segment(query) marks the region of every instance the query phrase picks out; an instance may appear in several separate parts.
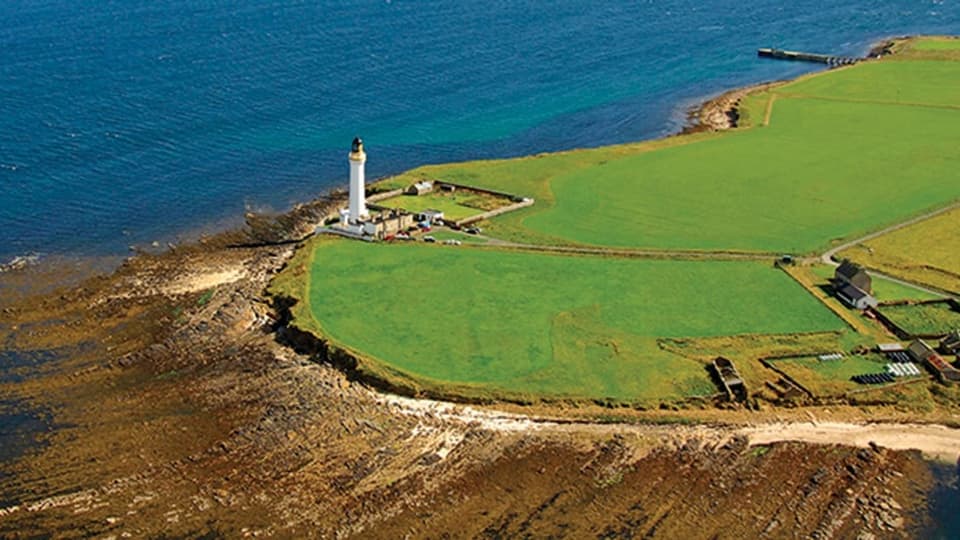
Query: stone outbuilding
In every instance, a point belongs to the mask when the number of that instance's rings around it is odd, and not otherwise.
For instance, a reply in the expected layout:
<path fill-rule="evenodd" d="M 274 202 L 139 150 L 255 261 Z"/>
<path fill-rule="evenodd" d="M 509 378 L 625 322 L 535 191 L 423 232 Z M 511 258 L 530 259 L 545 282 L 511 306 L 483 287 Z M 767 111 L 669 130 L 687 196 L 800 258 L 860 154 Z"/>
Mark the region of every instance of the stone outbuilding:
<path fill-rule="evenodd" d="M 846 259 L 835 269 L 834 282 L 835 286 L 839 288 L 846 284 L 851 285 L 869 294 L 872 293 L 872 279 L 864 268 Z"/>
<path fill-rule="evenodd" d="M 426 194 L 432 192 L 434 188 L 434 183 L 431 181 L 427 181 L 425 180 L 415 183 L 406 189 L 406 194 L 411 195 L 417 196 Z"/>
<path fill-rule="evenodd" d="M 950 333 L 941 341 L 940 346 L 941 351 L 945 354 L 952 355 L 960 355 L 960 330 L 955 330 Z"/>
<path fill-rule="evenodd" d="M 908 350 L 912 357 L 918 362 L 922 363 L 935 374 L 942 383 L 947 384 L 952 384 L 960 382 L 960 371 L 951 365 L 931 348 L 928 344 L 921 340 L 916 340 L 909 346 Z"/>

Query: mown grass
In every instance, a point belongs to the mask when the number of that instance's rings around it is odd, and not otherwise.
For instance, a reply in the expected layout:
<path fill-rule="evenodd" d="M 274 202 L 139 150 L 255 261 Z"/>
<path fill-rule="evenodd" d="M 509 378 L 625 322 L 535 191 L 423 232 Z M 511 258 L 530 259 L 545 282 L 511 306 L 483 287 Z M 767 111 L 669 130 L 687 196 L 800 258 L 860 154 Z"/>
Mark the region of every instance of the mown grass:
<path fill-rule="evenodd" d="M 956 45 L 959 41 L 955 36 L 926 36 L 895 41 L 893 48 L 895 55 L 885 58 L 885 60 L 904 61 L 909 61 L 918 59 L 925 60 L 960 61 L 960 46 Z"/>
<path fill-rule="evenodd" d="M 393 181 L 406 183 L 420 177 L 434 177 L 532 195 L 539 201 L 530 209 L 496 219 L 490 233 L 518 241 L 645 248 L 808 253 L 960 198 L 960 153 L 960 129 L 960 62 L 882 60 L 809 77 L 746 99 L 744 110 L 753 128 L 724 133 L 672 138 L 652 144 L 629 145 L 508 160 L 423 167 Z M 769 126 L 762 126 L 767 103 L 774 98 Z"/>
<path fill-rule="evenodd" d="M 960 39 L 954 38 L 943 38 L 939 39 L 927 39 L 918 41 L 914 46 L 915 50 L 924 51 L 957 50 L 960 50 Z"/>
<path fill-rule="evenodd" d="M 840 255 L 893 276 L 933 286 L 945 290 L 960 294 L 960 234 L 960 209 L 956 209 L 930 219 L 868 241 L 844 251 Z"/>
<path fill-rule="evenodd" d="M 933 304 L 899 305 L 881 307 L 881 312 L 898 326 L 911 334 L 918 335 L 944 335 L 949 332 L 960 328 L 960 314 L 945 303 L 937 303 Z"/>
<path fill-rule="evenodd" d="M 729 134 L 724 137 L 643 154 L 555 178 L 552 185 L 557 201 L 553 208 L 530 217 L 524 223 L 528 228 L 565 237 L 579 243 L 660 248 L 810 252 L 834 239 L 855 236 L 960 196 L 960 182 L 943 182 L 960 167 L 960 156 L 953 150 L 960 145 L 960 110 L 953 110 L 794 98 L 777 98 L 770 126 Z"/>
<path fill-rule="evenodd" d="M 483 386 L 508 394 L 635 401 L 679 398 L 716 393 L 704 364 L 664 350 L 657 345 L 657 337 L 799 332 L 841 329 L 842 323 L 782 273 L 766 265 L 750 262 L 694 262 L 551 255 L 418 245 L 378 245 L 339 241 L 318 244 L 310 271 L 309 302 L 312 319 L 298 320 L 368 358 L 378 359 L 402 372 L 433 383 Z"/>
<path fill-rule="evenodd" d="M 413 213 L 417 213 L 430 209 L 442 211 L 447 219 L 458 220 L 477 215 L 487 211 L 471 204 L 480 197 L 466 193 L 450 193 L 437 191 L 418 196 L 404 194 L 377 202 L 377 205 L 389 208 L 402 208 Z M 511 204 L 509 200 L 503 199 L 502 207 Z M 485 198 L 481 204 L 489 203 Z"/>
<path fill-rule="evenodd" d="M 849 355 L 837 360 L 822 361 L 815 357 L 775 360 L 775 365 L 817 396 L 824 397 L 841 395 L 849 391 L 864 387 L 850 380 L 852 376 L 863 374 L 878 373 L 884 372 L 887 361 L 881 357 Z"/>
<path fill-rule="evenodd" d="M 937 107 L 960 108 L 960 91 L 957 86 L 960 81 L 960 63 L 931 60 L 919 60 L 901 61 L 894 57 L 876 62 L 871 62 L 813 77 L 808 77 L 775 90 L 781 97 L 815 97 L 826 100 L 840 100 L 879 104 L 913 104 Z M 869 129 L 869 123 L 861 128 Z M 884 109 L 874 109 L 879 113 Z"/>

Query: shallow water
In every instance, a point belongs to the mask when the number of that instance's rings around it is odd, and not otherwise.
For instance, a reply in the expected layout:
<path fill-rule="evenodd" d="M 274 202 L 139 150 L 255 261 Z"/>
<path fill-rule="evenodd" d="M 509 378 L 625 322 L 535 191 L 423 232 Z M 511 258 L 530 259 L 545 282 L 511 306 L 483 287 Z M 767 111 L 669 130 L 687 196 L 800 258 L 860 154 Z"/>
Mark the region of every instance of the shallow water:
<path fill-rule="evenodd" d="M 931 540 L 953 540 L 960 537 L 960 462 L 955 466 L 939 464 L 932 466 L 937 483 L 936 487 L 931 495 L 930 504 L 930 513 L 933 523 L 931 529 L 922 532 L 921 537 Z"/>
<path fill-rule="evenodd" d="M 52 418 L 48 412 L 36 409 L 29 409 L 24 403 L 11 400 L 0 400 L 0 508 L 19 503 L 17 491 L 8 484 L 14 479 L 14 475 L 10 468 L 17 459 L 42 447 L 42 442 L 38 441 L 38 437 L 52 427 Z"/>
<path fill-rule="evenodd" d="M 549 3 L 385 0 L 333 1 L 265 0 L 156 2 L 145 0 L 117 2 L 7 0 L 0 7 L 0 219 L 0 262 L 22 253 L 112 254 L 209 225 L 234 224 L 245 208 L 282 208 L 344 182 L 346 146 L 356 133 L 366 137 L 372 178 L 426 163 L 513 155 L 650 138 L 676 130 L 683 121 L 683 108 L 699 98 L 737 85 L 796 76 L 818 66 L 756 59 L 756 47 L 772 46 L 841 54 L 861 54 L 879 37 L 908 33 L 960 33 L 960 10 L 952 0 L 847 2 L 759 0 L 745 4 L 731 0 L 593 3 L 577 0 Z"/>
<path fill-rule="evenodd" d="M 15 461 L 42 447 L 41 435 L 54 428 L 51 412 L 34 407 L 22 400 L 0 395 L 0 507 L 16 504 L 18 495 L 8 482 L 14 478 L 10 469 Z M 20 352 L 10 350 L 0 350 L 0 383 L 17 383 L 29 378 L 32 373 L 66 352 L 41 350 Z"/>

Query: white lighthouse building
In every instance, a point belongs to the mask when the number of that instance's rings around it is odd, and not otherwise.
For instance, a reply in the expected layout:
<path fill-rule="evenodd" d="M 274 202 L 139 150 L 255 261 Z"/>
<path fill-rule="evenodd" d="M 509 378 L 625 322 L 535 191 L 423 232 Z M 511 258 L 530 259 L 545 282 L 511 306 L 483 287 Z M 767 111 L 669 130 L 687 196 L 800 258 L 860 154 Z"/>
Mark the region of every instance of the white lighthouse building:
<path fill-rule="evenodd" d="M 414 224 L 412 215 L 402 210 L 374 207 L 376 214 L 371 216 L 366 204 L 365 188 L 365 167 L 366 157 L 362 140 L 358 137 L 353 140 L 351 151 L 348 156 L 350 167 L 350 176 L 348 206 L 339 210 L 340 218 L 338 226 L 329 228 L 324 226 L 318 227 L 317 232 L 332 233 L 353 238 L 372 240 L 386 238 L 412 227 Z"/>
<path fill-rule="evenodd" d="M 365 168 L 366 156 L 363 146 L 363 141 L 357 136 L 353 141 L 351 151 L 349 155 L 350 168 L 350 172 L 348 220 L 349 224 L 356 224 L 370 216 L 366 206 L 365 189 Z"/>

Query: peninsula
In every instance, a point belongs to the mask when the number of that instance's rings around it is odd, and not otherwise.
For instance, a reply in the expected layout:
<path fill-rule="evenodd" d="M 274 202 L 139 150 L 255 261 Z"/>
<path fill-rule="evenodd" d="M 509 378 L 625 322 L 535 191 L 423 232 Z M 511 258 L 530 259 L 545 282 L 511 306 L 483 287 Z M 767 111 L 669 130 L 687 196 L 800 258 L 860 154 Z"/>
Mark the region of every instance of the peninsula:
<path fill-rule="evenodd" d="M 662 140 L 509 159 L 421 167 L 352 193 L 333 193 L 279 216 L 248 215 L 246 226 L 157 254 L 131 256 L 115 273 L 35 297 L 1 299 L 0 332 L 5 358 L 20 367 L 0 383 L 0 395 L 49 427 L 36 443 L 0 470 L 0 537 L 117 537 L 624 537 L 685 538 L 742 537 L 893 538 L 922 536 L 931 524 L 932 460 L 954 471 L 960 452 L 960 388 L 949 375 L 957 361 L 958 226 L 960 189 L 960 40 L 945 37 L 894 40 L 889 55 L 790 81 L 730 92 L 703 108 L 700 127 Z M 344 156 L 361 187 L 364 160 L 377 158 L 375 141 L 357 141 Z"/>

